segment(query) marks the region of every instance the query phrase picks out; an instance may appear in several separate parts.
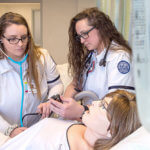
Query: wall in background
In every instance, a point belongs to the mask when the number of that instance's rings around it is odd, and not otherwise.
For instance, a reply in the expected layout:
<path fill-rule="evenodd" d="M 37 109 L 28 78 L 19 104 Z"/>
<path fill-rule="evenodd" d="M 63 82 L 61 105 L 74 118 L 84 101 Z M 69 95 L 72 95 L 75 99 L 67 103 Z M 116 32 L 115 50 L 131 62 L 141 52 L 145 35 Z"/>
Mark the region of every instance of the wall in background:
<path fill-rule="evenodd" d="M 36 10 L 38 9 L 39 11 L 40 7 L 40 3 L 0 3 L 0 16 L 5 13 L 8 12 L 12 11 L 11 12 L 19 13 L 25 17 L 28 23 L 32 33 L 33 33 L 32 26 L 33 25 L 32 22 L 32 10 Z"/>
<path fill-rule="evenodd" d="M 26 18 L 28 22 L 32 32 L 35 38 L 34 37 L 36 43 L 47 49 L 57 63 L 60 64 L 67 62 L 68 46 L 68 31 L 69 25 L 71 18 L 79 12 L 88 7 L 93 7 L 98 6 L 100 10 L 101 10 L 108 14 L 120 32 L 124 35 L 126 39 L 130 41 L 130 28 L 131 4 L 130 0 L 74 0 L 20 0 L 5 0 L 5 2 L 10 2 L 8 3 L 2 3 L 3 0 L 0 0 L 0 15 L 7 11 L 11 11 L 15 12 L 20 13 Z M 38 19 L 35 20 L 36 23 L 34 25 L 33 20 L 34 20 L 32 10 L 40 10 L 40 15 L 41 23 L 38 24 Z M 26 3 L 26 2 L 30 2 L 31 3 Z M 40 38 L 37 37 L 40 36 Z M 14 3 L 9 3 L 12 2 Z M 16 3 L 19 2 L 21 3 Z M 34 29 L 32 28 L 35 27 Z"/>
<path fill-rule="evenodd" d="M 76 14 L 77 10 L 77 5 L 76 0 L 43 0 L 42 5 L 42 16 L 43 38 L 43 47 L 47 49 L 56 62 L 57 63 L 59 64 L 67 62 L 68 46 L 68 30 L 70 19 Z"/>
<path fill-rule="evenodd" d="M 96 0 L 43 0 L 42 3 L 41 10 L 42 8 L 42 23 L 43 35 L 42 33 L 43 39 L 43 47 L 47 49 L 53 57 L 57 64 L 58 63 L 59 64 L 67 62 L 68 46 L 68 30 L 70 21 L 72 17 L 85 8 L 90 7 L 95 7 L 96 5 Z"/>
<path fill-rule="evenodd" d="M 47 49 L 58 65 L 59 64 L 65 63 L 67 62 L 68 46 L 68 30 L 70 21 L 72 17 L 82 10 L 88 7 L 95 7 L 96 5 L 97 0 L 5 0 L 5 4 L 3 0 L 0 0 L 0 16 L 4 13 L 10 11 L 22 14 L 27 20 L 32 33 L 34 37 L 36 43 L 41 45 L 42 47 Z M 40 16 L 36 14 L 37 18 L 33 17 L 33 10 L 40 10 Z M 38 25 L 38 19 L 39 16 L 41 20 L 41 24 L 40 25 L 40 21 Z M 41 41 L 40 40 L 37 36 L 41 36 Z M 34 22 L 32 21 L 35 20 Z"/>

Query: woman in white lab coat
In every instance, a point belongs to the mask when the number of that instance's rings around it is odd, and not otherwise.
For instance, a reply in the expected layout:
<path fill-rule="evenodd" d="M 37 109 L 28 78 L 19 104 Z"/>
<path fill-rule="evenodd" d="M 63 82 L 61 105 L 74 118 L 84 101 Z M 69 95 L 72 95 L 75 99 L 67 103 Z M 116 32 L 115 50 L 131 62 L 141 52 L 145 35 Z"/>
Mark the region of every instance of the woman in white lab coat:
<path fill-rule="evenodd" d="M 39 47 L 35 45 L 27 22 L 24 17 L 16 13 L 8 12 L 0 17 L 0 117 L 0 132 L 8 136 L 13 137 L 20 133 L 33 124 L 39 120 L 40 116 L 36 115 L 35 116 L 31 115 L 22 119 L 25 114 L 34 113 L 36 112 L 37 107 L 41 102 L 45 101 L 55 94 L 62 94 L 63 90 L 63 86 L 58 73 L 56 69 L 56 65 L 51 57 L 48 53 L 48 51 Z"/>
<path fill-rule="evenodd" d="M 100 99 L 106 95 L 106 94 L 118 89 L 126 90 L 131 92 L 135 92 L 133 75 L 132 56 L 132 50 L 128 43 L 124 38 L 119 32 L 109 17 L 97 8 L 87 8 L 73 17 L 70 22 L 69 33 L 69 50 L 68 59 L 70 70 L 72 74 L 73 79 L 67 88 L 64 94 L 64 97 L 70 97 L 74 98 L 77 93 L 81 91 L 87 91 L 94 92 Z M 91 98 L 86 97 L 82 102 L 83 105 L 79 105 L 75 100 L 64 100 L 63 104 L 53 100 L 51 100 L 51 104 L 50 109 L 59 115 L 67 119 L 79 119 L 83 113 L 87 108 L 86 106 L 91 104 L 92 102 Z"/>

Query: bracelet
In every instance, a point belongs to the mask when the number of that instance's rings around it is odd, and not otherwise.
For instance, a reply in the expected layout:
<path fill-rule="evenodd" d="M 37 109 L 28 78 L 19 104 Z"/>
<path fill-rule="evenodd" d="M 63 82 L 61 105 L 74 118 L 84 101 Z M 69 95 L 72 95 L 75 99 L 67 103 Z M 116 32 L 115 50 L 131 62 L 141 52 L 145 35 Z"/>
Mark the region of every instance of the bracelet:
<path fill-rule="evenodd" d="M 19 127 L 17 126 L 19 125 L 15 124 L 7 128 L 4 134 L 7 136 L 10 136 L 11 132 L 15 129 Z"/>
<path fill-rule="evenodd" d="M 84 105 L 82 105 L 84 108 L 84 110 L 80 118 L 81 120 L 82 118 L 82 117 L 85 112 L 85 111 L 89 110 L 89 107 Z"/>

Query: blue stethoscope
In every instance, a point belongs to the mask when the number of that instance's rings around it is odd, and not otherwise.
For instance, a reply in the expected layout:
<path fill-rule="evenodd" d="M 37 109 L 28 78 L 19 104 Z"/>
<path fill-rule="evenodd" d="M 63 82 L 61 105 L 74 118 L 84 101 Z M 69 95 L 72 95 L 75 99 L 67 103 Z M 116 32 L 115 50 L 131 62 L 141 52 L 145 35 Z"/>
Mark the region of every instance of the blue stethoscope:
<path fill-rule="evenodd" d="M 20 61 L 16 61 L 14 60 L 10 57 L 5 54 L 1 48 L 0 49 L 5 56 L 14 63 L 19 65 L 20 67 L 20 76 L 22 91 L 21 103 L 20 114 L 20 123 L 22 128 L 23 126 L 22 114 L 23 108 L 24 94 L 24 87 L 23 82 L 22 69 L 22 62 L 23 64 L 26 60 L 28 56 L 28 54 L 25 55 L 24 59 Z"/>

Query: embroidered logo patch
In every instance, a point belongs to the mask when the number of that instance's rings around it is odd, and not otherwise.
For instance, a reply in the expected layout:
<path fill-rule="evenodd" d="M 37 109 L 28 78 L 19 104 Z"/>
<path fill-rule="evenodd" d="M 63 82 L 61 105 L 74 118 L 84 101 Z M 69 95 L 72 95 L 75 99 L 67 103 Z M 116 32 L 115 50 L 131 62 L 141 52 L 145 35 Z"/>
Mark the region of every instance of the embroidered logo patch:
<path fill-rule="evenodd" d="M 129 72 L 130 70 L 130 64 L 126 61 L 123 60 L 119 62 L 117 66 L 118 69 L 120 73 L 125 74 Z"/>

